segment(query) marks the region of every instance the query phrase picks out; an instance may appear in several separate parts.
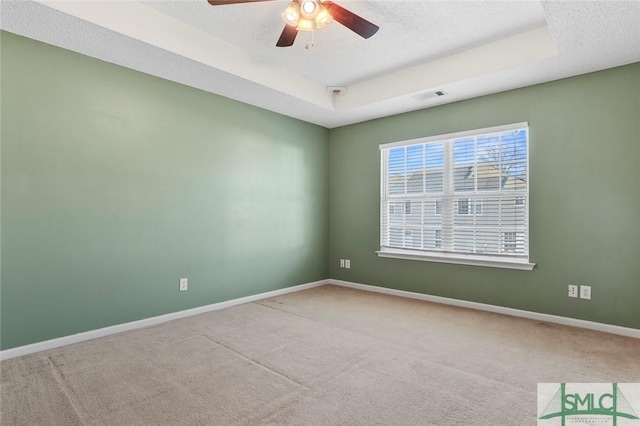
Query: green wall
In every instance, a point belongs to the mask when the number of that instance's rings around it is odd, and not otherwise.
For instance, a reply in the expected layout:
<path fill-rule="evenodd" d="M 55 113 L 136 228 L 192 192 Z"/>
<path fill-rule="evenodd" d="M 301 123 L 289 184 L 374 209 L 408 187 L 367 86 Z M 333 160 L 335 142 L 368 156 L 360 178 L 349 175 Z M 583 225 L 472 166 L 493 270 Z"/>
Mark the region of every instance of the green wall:
<path fill-rule="evenodd" d="M 327 278 L 328 272 L 328 130 L 244 104 L 3 32 L 1 39 L 2 59 L 1 200 L 2 204 L 1 345 L 3 349 Z M 178 279 L 189 277 L 189 291 L 178 292 Z"/>
<path fill-rule="evenodd" d="M 640 63 L 476 99 L 330 130 L 3 32 L 1 36 L 1 227 L 0 348 L 5 349 L 89 330 L 327 278 L 331 278 L 626 326 L 640 329 Z M 530 122 L 531 258 L 538 266 L 531 272 L 380 258 L 373 253 L 379 247 L 379 143 L 523 121 Z M 592 285 L 593 301 L 569 299 L 566 295 L 569 283 Z M 189 291 L 180 293 L 177 289 L 179 277 L 189 277 Z M 339 268 L 339 258 L 352 259 L 352 269 Z"/>
<path fill-rule="evenodd" d="M 330 134 L 330 277 L 337 279 L 582 319 L 636 328 L 640 325 L 640 63 L 623 67 L 335 129 Z M 528 121 L 530 128 L 530 259 L 538 265 L 532 272 L 383 258 L 373 254 L 379 247 L 380 156 L 378 144 L 517 122 Z M 592 285 L 592 301 L 571 299 L 567 297 L 567 284 Z M 351 269 L 339 268 L 339 258 L 351 258 Z"/>

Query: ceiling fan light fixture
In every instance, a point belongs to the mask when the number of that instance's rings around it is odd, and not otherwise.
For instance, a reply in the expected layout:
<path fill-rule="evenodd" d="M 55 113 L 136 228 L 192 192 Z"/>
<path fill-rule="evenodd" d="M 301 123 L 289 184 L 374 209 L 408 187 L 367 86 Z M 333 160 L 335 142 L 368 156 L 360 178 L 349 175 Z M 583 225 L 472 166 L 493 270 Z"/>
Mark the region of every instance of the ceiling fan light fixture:
<path fill-rule="evenodd" d="M 298 25 L 300 18 L 300 4 L 294 0 L 287 7 L 282 13 L 281 16 L 287 25 L 296 26 Z"/>
<path fill-rule="evenodd" d="M 313 31 L 314 27 L 313 24 L 314 21 L 310 19 L 304 18 L 300 18 L 297 25 L 297 30 L 302 31 Z"/>
<path fill-rule="evenodd" d="M 326 26 L 331 22 L 332 22 L 333 18 L 326 7 L 324 5 L 320 4 L 318 13 L 315 18 L 316 25 L 318 29 L 324 28 Z"/>
<path fill-rule="evenodd" d="M 320 4 L 315 0 L 302 0 L 300 8 L 300 13 L 303 18 L 310 19 L 314 19 L 319 12 L 320 8 Z"/>
<path fill-rule="evenodd" d="M 287 47 L 292 46 L 299 31 L 313 32 L 314 30 L 323 28 L 334 20 L 343 26 L 365 39 L 371 38 L 379 30 L 378 26 L 360 16 L 329 0 L 288 0 L 288 5 L 280 15 L 286 24 L 277 42 L 275 47 Z M 209 5 L 216 6 L 269 1 L 271 0 L 208 0 Z M 313 45 L 313 39 L 310 44 Z"/>

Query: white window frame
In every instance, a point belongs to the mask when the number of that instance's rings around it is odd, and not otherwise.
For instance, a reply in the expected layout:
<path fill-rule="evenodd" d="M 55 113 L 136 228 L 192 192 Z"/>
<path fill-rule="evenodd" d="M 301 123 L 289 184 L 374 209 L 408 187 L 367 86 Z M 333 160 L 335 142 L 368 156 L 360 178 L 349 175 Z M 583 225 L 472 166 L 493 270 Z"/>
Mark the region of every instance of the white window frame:
<path fill-rule="evenodd" d="M 381 243 L 381 248 L 375 253 L 381 257 L 396 258 L 412 260 L 432 261 L 444 263 L 461 264 L 523 270 L 531 270 L 535 267 L 535 263 L 530 263 L 528 246 L 529 212 L 529 203 L 525 201 L 525 235 L 525 256 L 517 256 L 501 255 L 505 249 L 504 233 L 508 231 L 501 232 L 498 243 L 500 253 L 488 255 L 484 254 L 455 252 L 451 250 L 431 251 L 402 248 L 386 247 Z M 529 199 L 530 167 L 529 169 L 530 131 L 527 121 L 508 125 L 485 128 L 447 134 L 405 141 L 394 142 L 380 145 L 381 151 L 393 148 L 431 142 L 449 141 L 460 138 L 527 128 L 527 147 L 526 162 L 527 172 L 526 193 L 525 197 Z M 474 200 L 474 196 L 457 195 L 453 194 L 454 199 L 468 198 L 470 207 L 469 215 L 475 215 L 476 203 L 482 200 Z M 384 201 L 385 195 L 386 170 L 384 162 L 381 162 L 381 196 Z M 450 200 L 447 207 L 443 202 L 442 209 L 444 214 L 454 214 Z M 381 239 L 383 234 L 383 223 L 381 219 Z M 444 176 L 444 180 L 451 180 L 451 177 Z M 481 215 L 484 209 L 482 204 L 480 208 Z M 437 245 L 434 231 L 434 245 Z M 444 241 L 440 240 L 440 245 L 445 245 Z M 444 149 L 452 149 L 451 145 L 447 143 L 449 147 Z"/>

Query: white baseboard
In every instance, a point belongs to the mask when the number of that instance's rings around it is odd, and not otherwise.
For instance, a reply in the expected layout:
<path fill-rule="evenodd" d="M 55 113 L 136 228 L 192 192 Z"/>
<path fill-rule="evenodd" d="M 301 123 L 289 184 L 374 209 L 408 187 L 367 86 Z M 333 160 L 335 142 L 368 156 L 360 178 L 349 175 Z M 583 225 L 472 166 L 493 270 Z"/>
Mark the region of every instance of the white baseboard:
<path fill-rule="evenodd" d="M 329 283 L 329 280 L 321 280 L 314 282 L 308 283 L 235 299 L 181 311 L 107 327 L 53 339 L 0 351 L 0 360 L 4 360 L 77 343 L 131 330 L 152 326 L 176 319 L 188 317 L 208 312 L 222 309 L 242 304 L 286 294 L 321 286 Z"/>
<path fill-rule="evenodd" d="M 329 284 L 372 292 L 432 302 L 484 311 L 523 318 L 553 323 L 598 331 L 613 334 L 640 339 L 640 329 L 630 328 L 559 316 L 516 309 L 450 298 L 435 296 L 412 292 L 356 283 L 333 279 L 329 279 Z"/>
<path fill-rule="evenodd" d="M 4 360 L 56 348 L 123 332 L 156 325 L 173 320 L 192 316 L 255 301 L 304 290 L 329 284 L 372 292 L 473 309 L 541 321 L 582 328 L 640 339 L 640 330 L 636 329 L 547 314 L 533 312 L 468 301 L 387 288 L 333 279 L 322 280 L 240 298 L 158 316 L 102 328 L 0 351 L 0 360 Z"/>

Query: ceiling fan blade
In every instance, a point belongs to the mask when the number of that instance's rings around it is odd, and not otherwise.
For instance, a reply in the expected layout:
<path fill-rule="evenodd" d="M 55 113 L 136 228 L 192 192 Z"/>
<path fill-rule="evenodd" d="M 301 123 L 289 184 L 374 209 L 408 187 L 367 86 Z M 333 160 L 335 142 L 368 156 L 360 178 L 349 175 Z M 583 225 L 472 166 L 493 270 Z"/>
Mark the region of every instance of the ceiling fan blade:
<path fill-rule="evenodd" d="M 329 12 L 336 21 L 366 39 L 370 38 L 372 36 L 379 30 L 378 26 L 340 6 L 331 1 L 323 1 L 322 4 L 327 8 Z"/>
<path fill-rule="evenodd" d="M 294 26 L 286 25 L 276 45 L 278 47 L 287 47 L 292 46 L 294 42 L 298 32 L 297 28 Z"/>
<path fill-rule="evenodd" d="M 274 1 L 272 0 L 208 0 L 208 3 L 213 6 L 224 5 L 238 4 L 245 3 L 255 2 Z"/>

